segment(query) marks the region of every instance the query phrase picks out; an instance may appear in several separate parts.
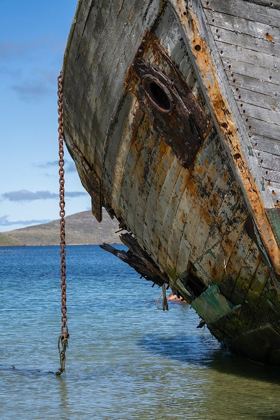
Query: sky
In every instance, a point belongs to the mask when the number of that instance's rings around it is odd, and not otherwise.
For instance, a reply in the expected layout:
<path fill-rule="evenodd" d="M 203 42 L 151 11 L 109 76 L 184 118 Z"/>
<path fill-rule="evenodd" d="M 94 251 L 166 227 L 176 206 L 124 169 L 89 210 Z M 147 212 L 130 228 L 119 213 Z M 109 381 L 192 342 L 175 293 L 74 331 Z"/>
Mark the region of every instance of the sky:
<path fill-rule="evenodd" d="M 57 77 L 61 70 L 64 51 L 78 0 L 0 0 L 1 11 L 0 18 L 0 139 L 0 232 L 16 229 L 57 219 L 59 218 L 58 180 Z M 71 158 L 66 150 L 65 163 L 66 215 L 90 209 L 91 205 L 90 198 L 82 186 Z"/>

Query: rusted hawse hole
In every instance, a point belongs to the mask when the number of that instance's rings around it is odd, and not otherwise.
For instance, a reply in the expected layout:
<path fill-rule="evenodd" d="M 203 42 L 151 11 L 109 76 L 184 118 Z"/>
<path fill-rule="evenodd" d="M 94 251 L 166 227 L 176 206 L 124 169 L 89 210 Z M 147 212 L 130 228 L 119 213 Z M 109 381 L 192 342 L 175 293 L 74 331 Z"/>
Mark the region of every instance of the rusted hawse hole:
<path fill-rule="evenodd" d="M 145 91 L 152 104 L 162 112 L 166 112 L 167 113 L 171 111 L 172 105 L 172 97 L 169 91 L 156 77 L 147 75 L 143 78 L 142 83 Z"/>
<path fill-rule="evenodd" d="M 164 91 L 157 83 L 153 82 L 149 85 L 151 96 L 153 100 L 157 105 L 165 110 L 170 110 L 170 103 L 168 97 Z"/>

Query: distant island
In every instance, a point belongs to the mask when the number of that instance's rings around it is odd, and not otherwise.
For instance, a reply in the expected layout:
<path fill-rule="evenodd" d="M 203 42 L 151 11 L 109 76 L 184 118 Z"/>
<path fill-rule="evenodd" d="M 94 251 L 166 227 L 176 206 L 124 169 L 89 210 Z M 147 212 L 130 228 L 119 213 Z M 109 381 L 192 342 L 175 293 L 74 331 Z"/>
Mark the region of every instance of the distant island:
<path fill-rule="evenodd" d="M 67 245 L 83 245 L 109 243 L 121 243 L 119 235 L 115 233 L 118 229 L 118 223 L 116 220 L 112 220 L 104 210 L 103 215 L 103 221 L 99 224 L 90 211 L 86 211 L 65 217 L 66 229 L 66 241 Z M 60 231 L 60 220 L 56 220 L 51 222 L 6 232 L 0 233 L 0 246 L 34 246 L 55 245 L 59 245 L 60 241 L 59 235 Z"/>

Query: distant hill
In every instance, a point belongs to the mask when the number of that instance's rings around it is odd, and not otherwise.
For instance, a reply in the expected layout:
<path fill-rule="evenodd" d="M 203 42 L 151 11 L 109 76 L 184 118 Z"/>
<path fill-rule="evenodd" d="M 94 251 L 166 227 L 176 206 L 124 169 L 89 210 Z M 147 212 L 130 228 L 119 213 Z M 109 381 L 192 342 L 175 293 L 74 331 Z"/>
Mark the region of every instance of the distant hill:
<path fill-rule="evenodd" d="M 110 243 L 120 243 L 119 235 L 114 232 L 118 230 L 118 222 L 114 219 L 113 221 L 104 210 L 103 215 L 103 221 L 99 224 L 90 211 L 83 212 L 72 215 L 65 218 L 66 228 L 66 241 L 67 245 L 80 245 Z M 50 245 L 59 245 L 60 241 L 59 235 L 60 233 L 60 223 L 58 219 L 49 223 L 24 228 L 6 232 L 0 234 L 0 246 L 17 246 Z"/>

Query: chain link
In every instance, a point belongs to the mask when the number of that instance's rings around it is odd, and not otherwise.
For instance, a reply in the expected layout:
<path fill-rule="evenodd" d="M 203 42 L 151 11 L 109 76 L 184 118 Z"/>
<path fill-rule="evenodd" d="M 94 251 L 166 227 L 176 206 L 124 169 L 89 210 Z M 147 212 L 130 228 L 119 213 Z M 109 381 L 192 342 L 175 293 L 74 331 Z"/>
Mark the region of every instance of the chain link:
<path fill-rule="evenodd" d="M 59 185 L 60 213 L 59 211 L 60 219 L 60 244 L 61 252 L 60 250 L 61 264 L 61 311 L 62 315 L 61 320 L 62 324 L 61 331 L 61 336 L 67 339 L 69 335 L 68 333 L 67 320 L 66 311 L 67 313 L 66 300 L 66 263 L 65 259 L 66 255 L 65 246 L 66 248 L 65 235 L 65 202 L 64 198 L 65 194 L 64 186 L 65 182 L 64 177 L 65 170 L 64 169 L 64 140 L 63 99 L 62 75 L 62 71 L 57 79 L 58 81 L 58 112 L 59 116 L 58 121 L 59 125 L 58 129 L 59 135 L 58 142 L 59 140 Z"/>

